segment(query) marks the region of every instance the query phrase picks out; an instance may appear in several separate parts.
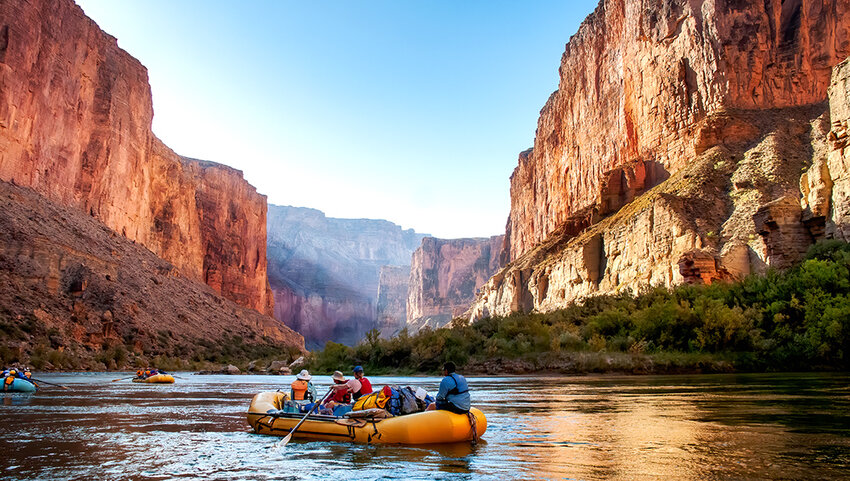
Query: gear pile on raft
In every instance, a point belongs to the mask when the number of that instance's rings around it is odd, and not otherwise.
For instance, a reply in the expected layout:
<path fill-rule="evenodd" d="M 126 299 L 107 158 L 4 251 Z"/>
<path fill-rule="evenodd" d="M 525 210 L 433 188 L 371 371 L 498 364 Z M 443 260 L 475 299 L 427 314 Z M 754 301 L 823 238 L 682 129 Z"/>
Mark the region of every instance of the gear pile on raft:
<path fill-rule="evenodd" d="M 311 376 L 306 370 L 301 371 L 291 385 L 290 392 L 263 392 L 254 396 L 247 414 L 248 422 L 257 434 L 284 436 L 306 439 L 394 444 L 436 444 L 462 442 L 477 442 L 487 429 L 487 419 L 480 410 L 471 407 L 468 384 L 463 376 L 456 373 L 454 363 L 446 363 L 439 391 L 435 399 L 423 389 L 408 386 L 388 385 L 373 391 L 370 381 L 364 377 L 362 367 L 358 366 L 354 369 L 354 379 L 346 379 L 340 371 L 334 372 L 332 385 L 325 396 L 319 398 Z"/>

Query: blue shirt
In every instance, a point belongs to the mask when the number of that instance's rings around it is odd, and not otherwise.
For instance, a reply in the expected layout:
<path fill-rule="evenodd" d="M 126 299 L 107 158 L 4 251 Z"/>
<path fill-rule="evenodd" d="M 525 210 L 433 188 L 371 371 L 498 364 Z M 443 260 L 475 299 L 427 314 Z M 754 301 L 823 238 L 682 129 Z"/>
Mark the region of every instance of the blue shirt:
<path fill-rule="evenodd" d="M 446 401 L 451 403 L 462 410 L 470 410 L 471 402 L 467 381 L 463 376 L 456 373 L 452 373 L 442 379 L 436 399 L 441 402 Z"/>

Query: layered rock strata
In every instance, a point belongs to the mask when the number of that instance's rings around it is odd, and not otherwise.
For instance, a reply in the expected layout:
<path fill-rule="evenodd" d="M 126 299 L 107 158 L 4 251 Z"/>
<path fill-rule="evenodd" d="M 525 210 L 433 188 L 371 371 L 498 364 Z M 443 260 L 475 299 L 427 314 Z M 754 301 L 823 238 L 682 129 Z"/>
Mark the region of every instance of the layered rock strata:
<path fill-rule="evenodd" d="M 327 218 L 320 210 L 270 205 L 268 219 L 268 243 L 269 277 L 275 300 L 274 316 L 304 335 L 308 346 L 322 346 L 327 340 L 353 344 L 362 339 L 366 332 L 378 327 L 376 305 L 381 268 L 386 265 L 405 265 L 410 262 L 410 256 L 424 236 L 384 220 Z"/>
<path fill-rule="evenodd" d="M 468 313 L 473 318 L 518 311 L 551 310 L 592 295 L 639 289 L 644 286 L 734 279 L 770 266 L 783 267 L 796 263 L 815 239 L 846 236 L 846 175 L 846 148 L 841 99 L 847 93 L 846 65 L 831 70 L 850 53 L 850 1 L 719 2 L 671 0 L 651 4 L 637 0 L 603 1 L 570 41 L 562 58 L 560 85 L 541 112 L 533 150 L 523 152 L 511 180 L 512 205 L 508 227 L 510 265 L 490 279 Z"/>
<path fill-rule="evenodd" d="M 804 223 L 812 230 L 813 235 L 820 237 L 830 237 L 850 241 L 850 60 L 845 60 L 834 69 L 829 91 L 831 127 L 823 148 L 829 152 L 826 156 L 819 157 L 802 177 L 800 187 L 803 195 L 801 205 Z"/>
<path fill-rule="evenodd" d="M 144 247 L 125 238 L 77 209 L 61 206 L 44 198 L 30 189 L 0 181 L 0 324 L 3 334 L 0 340 L 0 354 L 6 362 L 34 362 L 40 356 L 43 366 L 61 359 L 63 369 L 116 369 L 134 367 L 133 357 L 138 356 L 143 365 L 160 355 L 187 360 L 212 355 L 217 349 L 259 344 L 275 346 L 284 353 L 289 349 L 294 357 L 303 350 L 303 338 L 276 320 L 221 297 L 209 286 L 181 275 L 175 266 L 163 260 Z M 104 357 L 101 353 L 119 348 L 122 356 Z M 45 355 L 53 351 L 52 360 Z"/>
<path fill-rule="evenodd" d="M 610 172 L 635 162 L 651 162 L 668 173 L 675 173 L 712 145 L 750 141 L 756 134 L 748 125 L 722 113 L 729 110 L 763 110 L 808 105 L 825 101 L 832 67 L 850 54 L 850 1 L 791 0 L 765 1 L 606 0 L 588 17 L 568 43 L 560 64 L 560 84 L 541 111 L 533 149 L 520 155 L 519 164 L 511 179 L 510 260 L 518 259 L 565 225 L 578 223 L 583 229 L 582 219 L 593 218 L 592 209 L 610 209 L 602 195 Z M 617 197 L 627 201 L 634 187 L 629 184 Z"/>
<path fill-rule="evenodd" d="M 207 282 L 218 292 L 244 306 L 271 315 L 271 298 L 266 279 L 265 230 L 265 197 L 244 181 L 240 171 L 216 164 L 180 158 L 153 135 L 151 127 L 153 112 L 146 68 L 118 46 L 115 38 L 106 34 L 70 0 L 33 0 L 0 2 L 0 180 L 30 187 L 52 201 L 83 211 L 132 241 L 138 242 L 177 267 L 186 277 Z"/>
<path fill-rule="evenodd" d="M 389 338 L 396 334 L 404 328 L 406 324 L 408 290 L 411 266 L 382 266 L 380 271 L 377 304 L 377 325 L 382 337 Z"/>
<path fill-rule="evenodd" d="M 500 256 L 505 236 L 494 236 L 489 238 L 443 239 L 428 237 L 422 240 L 422 244 L 412 256 L 408 289 L 407 310 L 407 327 L 410 332 L 415 332 L 427 326 L 433 328 L 442 327 L 455 317 L 462 315 L 475 297 L 477 288 L 485 283 L 500 267 Z"/>

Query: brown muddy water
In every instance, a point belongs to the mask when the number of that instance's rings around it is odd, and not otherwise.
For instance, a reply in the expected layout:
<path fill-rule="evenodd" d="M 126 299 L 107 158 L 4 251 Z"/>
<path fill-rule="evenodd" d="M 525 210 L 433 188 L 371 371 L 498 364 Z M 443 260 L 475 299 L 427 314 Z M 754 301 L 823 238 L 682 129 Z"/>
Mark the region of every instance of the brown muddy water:
<path fill-rule="evenodd" d="M 850 479 L 850 374 L 721 375 L 628 377 L 624 376 L 469 378 L 474 404 L 486 413 L 489 427 L 480 445 L 399 446 L 293 441 L 282 449 L 275 449 L 276 438 L 251 434 L 244 415 L 253 394 L 282 387 L 292 379 L 274 376 L 199 376 L 183 373 L 174 385 L 133 384 L 128 381 L 110 383 L 121 373 L 39 374 L 35 377 L 68 386 L 70 391 L 44 386 L 37 394 L 2 394 L 2 423 L 0 427 L 0 479 L 22 480 L 109 479 L 229 479 L 252 480 L 281 479 L 662 479 Z M 436 391 L 439 378 L 407 377 L 371 377 L 377 387 L 386 383 L 425 387 L 430 393 Z M 316 377 L 319 392 L 330 383 L 328 377 Z"/>

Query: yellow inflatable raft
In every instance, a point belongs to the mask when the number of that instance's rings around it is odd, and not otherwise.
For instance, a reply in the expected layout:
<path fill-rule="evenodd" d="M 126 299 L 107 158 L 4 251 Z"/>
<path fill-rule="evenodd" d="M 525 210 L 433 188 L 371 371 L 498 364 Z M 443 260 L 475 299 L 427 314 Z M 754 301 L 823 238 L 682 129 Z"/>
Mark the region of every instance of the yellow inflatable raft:
<path fill-rule="evenodd" d="M 174 376 L 167 374 L 157 374 L 144 379 L 138 378 L 133 378 L 131 382 L 144 383 L 174 383 L 175 381 Z"/>
<path fill-rule="evenodd" d="M 440 410 L 422 412 L 408 415 L 379 419 L 338 418 L 324 415 L 310 415 L 292 437 L 337 441 L 349 441 L 365 443 L 400 444 L 439 444 L 472 441 L 473 433 L 469 416 Z M 268 435 L 285 436 L 305 415 L 279 412 L 288 396 L 280 392 L 263 392 L 254 396 L 247 414 L 248 422 L 256 433 Z M 485 432 L 487 428 L 486 416 L 479 410 L 473 407 L 470 412 L 474 415 L 477 435 L 476 439 L 480 438 Z"/>

